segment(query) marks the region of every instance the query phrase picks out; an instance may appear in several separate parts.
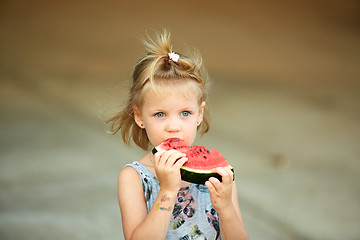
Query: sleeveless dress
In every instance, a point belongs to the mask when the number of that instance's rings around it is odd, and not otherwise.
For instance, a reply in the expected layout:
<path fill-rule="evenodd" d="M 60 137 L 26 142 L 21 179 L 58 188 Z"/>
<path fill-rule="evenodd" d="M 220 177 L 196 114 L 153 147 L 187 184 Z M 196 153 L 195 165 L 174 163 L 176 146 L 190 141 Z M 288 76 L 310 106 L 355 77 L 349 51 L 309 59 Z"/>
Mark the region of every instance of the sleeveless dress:
<path fill-rule="evenodd" d="M 210 199 L 209 191 L 206 186 L 197 184 L 192 184 L 185 188 L 181 188 L 178 193 L 168 231 L 165 239 L 173 240 L 175 239 L 184 240 L 212 240 L 221 239 L 220 234 L 220 228 L 218 214 L 213 208 Z M 160 190 L 160 185 L 158 179 L 151 173 L 149 169 L 139 162 L 136 161 L 126 165 L 135 169 L 139 175 L 142 184 L 148 212 L 150 211 Z"/>

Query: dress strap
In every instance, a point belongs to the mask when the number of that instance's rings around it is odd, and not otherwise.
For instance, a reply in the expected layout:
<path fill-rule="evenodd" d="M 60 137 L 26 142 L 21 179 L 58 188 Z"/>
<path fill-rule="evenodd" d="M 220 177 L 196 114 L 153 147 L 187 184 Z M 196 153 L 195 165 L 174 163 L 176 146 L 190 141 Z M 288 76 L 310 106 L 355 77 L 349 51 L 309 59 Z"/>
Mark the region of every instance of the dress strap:
<path fill-rule="evenodd" d="M 144 174 L 151 177 L 156 178 L 153 174 L 146 166 L 141 163 L 137 161 L 133 161 L 133 162 L 124 166 L 125 167 L 129 166 L 130 167 L 134 168 L 139 174 Z"/>

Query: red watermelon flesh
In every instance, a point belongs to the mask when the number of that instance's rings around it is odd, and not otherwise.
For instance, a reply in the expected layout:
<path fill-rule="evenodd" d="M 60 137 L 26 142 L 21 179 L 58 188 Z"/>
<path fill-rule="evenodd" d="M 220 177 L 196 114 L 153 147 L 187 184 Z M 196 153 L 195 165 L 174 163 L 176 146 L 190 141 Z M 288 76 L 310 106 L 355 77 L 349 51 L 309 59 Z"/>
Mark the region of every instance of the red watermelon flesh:
<path fill-rule="evenodd" d="M 184 167 L 195 168 L 195 169 L 204 170 L 211 170 L 214 168 L 221 167 L 225 167 L 229 166 L 229 164 L 220 152 L 219 152 L 214 149 L 209 149 L 209 150 L 202 146 L 192 146 L 185 152 L 189 160 L 182 166 Z"/>
<path fill-rule="evenodd" d="M 218 174 L 211 171 L 213 169 L 219 167 L 226 167 L 230 166 L 232 171 L 234 171 L 233 169 L 220 152 L 219 152 L 214 149 L 208 149 L 203 146 L 197 146 L 197 145 L 189 147 L 180 139 L 176 138 L 170 138 L 162 143 L 157 147 L 152 150 L 153 154 L 154 154 L 161 149 L 166 150 L 174 149 L 185 153 L 188 159 L 188 161 L 182 166 L 181 171 L 182 180 L 198 184 L 203 184 L 211 177 L 217 177 L 221 182 L 221 176 Z"/>
<path fill-rule="evenodd" d="M 184 141 L 178 138 L 170 138 L 168 139 L 160 144 L 161 145 L 157 146 L 164 150 L 169 150 L 174 149 L 185 153 L 189 148 L 184 142 Z"/>

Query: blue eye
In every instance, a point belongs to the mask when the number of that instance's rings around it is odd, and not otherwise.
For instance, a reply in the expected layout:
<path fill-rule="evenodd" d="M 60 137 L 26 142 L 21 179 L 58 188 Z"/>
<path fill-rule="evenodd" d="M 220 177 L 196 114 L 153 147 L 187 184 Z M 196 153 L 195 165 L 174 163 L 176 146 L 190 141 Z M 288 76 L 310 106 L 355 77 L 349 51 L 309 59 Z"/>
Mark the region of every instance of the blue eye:
<path fill-rule="evenodd" d="M 163 112 L 159 112 L 154 115 L 155 116 L 159 118 L 161 118 L 165 116 L 165 114 Z"/>
<path fill-rule="evenodd" d="M 181 116 L 186 117 L 192 114 L 188 111 L 183 111 L 181 114 Z"/>

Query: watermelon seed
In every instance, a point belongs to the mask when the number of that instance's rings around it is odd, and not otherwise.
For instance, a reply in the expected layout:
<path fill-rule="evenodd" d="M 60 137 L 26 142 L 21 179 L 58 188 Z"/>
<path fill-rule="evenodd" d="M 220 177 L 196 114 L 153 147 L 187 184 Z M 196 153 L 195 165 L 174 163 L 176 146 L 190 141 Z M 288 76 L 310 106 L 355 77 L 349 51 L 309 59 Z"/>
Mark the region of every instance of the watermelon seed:
<path fill-rule="evenodd" d="M 208 157 L 204 156 L 202 156 L 206 159 Z"/>

